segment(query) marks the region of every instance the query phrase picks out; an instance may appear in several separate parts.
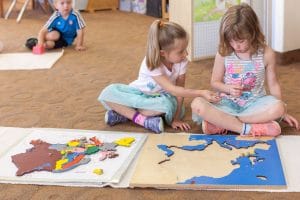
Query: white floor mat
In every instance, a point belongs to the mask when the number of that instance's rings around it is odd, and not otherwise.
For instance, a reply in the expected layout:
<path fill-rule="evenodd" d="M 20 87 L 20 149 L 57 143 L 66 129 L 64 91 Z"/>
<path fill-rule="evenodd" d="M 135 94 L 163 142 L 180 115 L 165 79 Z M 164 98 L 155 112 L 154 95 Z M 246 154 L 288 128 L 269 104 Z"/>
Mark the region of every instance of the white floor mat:
<path fill-rule="evenodd" d="M 52 67 L 58 60 L 63 54 L 64 50 L 60 51 L 62 52 L 47 52 L 43 54 L 39 55 L 34 54 L 30 52 L 26 53 L 10 53 L 0 54 L 0 70 L 25 70 L 44 69 L 48 69 Z"/>

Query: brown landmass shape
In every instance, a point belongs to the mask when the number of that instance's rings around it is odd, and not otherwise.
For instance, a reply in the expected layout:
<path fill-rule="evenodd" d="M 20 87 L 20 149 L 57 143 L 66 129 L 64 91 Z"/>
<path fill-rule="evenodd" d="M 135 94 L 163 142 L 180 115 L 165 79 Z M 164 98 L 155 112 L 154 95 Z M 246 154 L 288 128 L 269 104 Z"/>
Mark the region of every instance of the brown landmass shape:
<path fill-rule="evenodd" d="M 16 166 L 19 169 L 16 173 L 17 176 L 21 176 L 27 173 L 30 173 L 34 171 L 51 171 L 55 168 L 56 162 L 57 160 L 61 159 L 62 156 L 60 152 L 54 149 L 49 149 L 50 144 L 40 140 L 34 140 L 30 143 L 34 146 L 30 149 L 29 149 L 24 153 L 17 154 L 12 156 L 12 161 Z"/>

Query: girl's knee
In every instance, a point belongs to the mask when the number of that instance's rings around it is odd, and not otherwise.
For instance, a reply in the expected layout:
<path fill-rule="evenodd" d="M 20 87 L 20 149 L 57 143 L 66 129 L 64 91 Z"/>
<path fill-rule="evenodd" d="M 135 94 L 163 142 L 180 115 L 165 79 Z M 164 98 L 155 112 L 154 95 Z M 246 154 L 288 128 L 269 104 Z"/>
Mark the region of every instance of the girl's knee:
<path fill-rule="evenodd" d="M 193 110 L 197 109 L 200 104 L 201 104 L 199 98 L 201 97 L 198 97 L 194 99 L 193 100 L 191 104 L 191 109 Z"/>
<path fill-rule="evenodd" d="M 269 109 L 270 115 L 273 115 L 271 116 L 275 115 L 277 117 L 283 116 L 284 115 L 286 111 L 286 107 L 284 102 L 280 101 L 279 102 L 273 105 L 272 108 Z"/>
<path fill-rule="evenodd" d="M 200 115 L 201 115 L 201 113 L 205 112 L 206 107 L 207 103 L 208 102 L 204 99 L 200 97 L 195 98 L 192 102 L 191 105 L 192 112 L 197 114 Z"/>

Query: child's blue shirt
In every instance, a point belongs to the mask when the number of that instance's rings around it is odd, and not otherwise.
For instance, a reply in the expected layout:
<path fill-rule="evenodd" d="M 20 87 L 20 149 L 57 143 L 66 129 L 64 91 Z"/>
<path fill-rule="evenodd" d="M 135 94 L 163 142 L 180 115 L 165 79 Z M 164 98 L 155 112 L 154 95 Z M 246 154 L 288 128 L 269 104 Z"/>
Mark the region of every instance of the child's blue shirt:
<path fill-rule="evenodd" d="M 61 36 L 68 44 L 68 45 L 72 45 L 72 44 L 74 40 L 77 35 L 77 30 L 83 29 L 86 25 L 82 17 L 79 12 L 72 9 L 67 19 L 64 19 L 58 11 L 55 11 L 44 26 L 49 32 L 53 30 L 56 30 L 60 32 Z"/>

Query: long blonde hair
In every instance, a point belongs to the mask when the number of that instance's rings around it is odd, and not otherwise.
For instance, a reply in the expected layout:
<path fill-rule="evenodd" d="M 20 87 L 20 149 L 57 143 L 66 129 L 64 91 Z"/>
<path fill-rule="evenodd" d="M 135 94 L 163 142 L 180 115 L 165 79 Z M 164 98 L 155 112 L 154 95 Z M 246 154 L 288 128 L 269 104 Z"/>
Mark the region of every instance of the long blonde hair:
<path fill-rule="evenodd" d="M 160 20 L 155 20 L 150 27 L 148 35 L 147 45 L 146 56 L 146 63 L 148 67 L 148 69 L 152 70 L 161 66 L 161 61 L 160 50 L 164 50 L 168 51 L 174 48 L 175 39 L 187 39 L 187 34 L 185 30 L 179 25 L 173 22 L 167 22 Z"/>
<path fill-rule="evenodd" d="M 246 39 L 249 43 L 250 53 L 252 54 L 256 53 L 259 49 L 263 49 L 265 46 L 265 38 L 261 30 L 258 18 L 252 8 L 246 3 L 242 3 L 242 4 L 230 7 L 224 15 L 221 21 L 221 24 L 219 32 L 220 34 L 220 41 L 218 50 L 221 56 L 225 56 L 230 55 L 234 50 L 230 44 L 230 40 L 242 40 Z"/>

